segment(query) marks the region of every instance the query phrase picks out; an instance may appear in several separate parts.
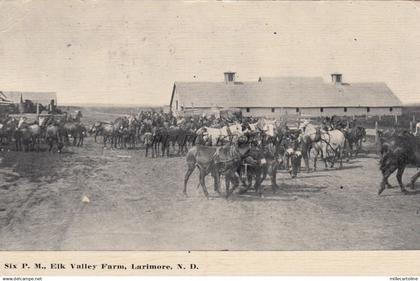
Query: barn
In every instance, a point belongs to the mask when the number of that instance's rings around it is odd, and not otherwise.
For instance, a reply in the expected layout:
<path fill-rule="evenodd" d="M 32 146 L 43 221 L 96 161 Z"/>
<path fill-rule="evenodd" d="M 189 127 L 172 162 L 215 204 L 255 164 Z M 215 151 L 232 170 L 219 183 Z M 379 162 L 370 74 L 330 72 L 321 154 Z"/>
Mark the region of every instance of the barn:
<path fill-rule="evenodd" d="M 342 74 L 338 73 L 331 74 L 331 82 L 324 81 L 322 77 L 285 77 L 269 78 L 261 77 L 255 81 L 244 82 L 236 81 L 234 72 L 224 72 L 224 81 L 218 82 L 174 82 L 170 103 L 170 110 L 177 115 L 204 114 L 212 114 L 225 108 L 235 108 L 241 111 L 243 116 L 265 117 L 274 118 L 284 115 L 293 115 L 305 117 L 350 116 L 397 116 L 402 114 L 402 103 L 388 87 L 384 82 L 361 83 L 344 83 Z"/>

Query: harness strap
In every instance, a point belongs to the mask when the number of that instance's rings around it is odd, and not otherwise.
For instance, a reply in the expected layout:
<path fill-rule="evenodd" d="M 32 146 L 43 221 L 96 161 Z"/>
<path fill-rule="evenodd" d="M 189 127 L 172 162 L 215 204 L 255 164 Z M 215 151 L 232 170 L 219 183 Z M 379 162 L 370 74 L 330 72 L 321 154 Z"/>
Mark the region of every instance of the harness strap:
<path fill-rule="evenodd" d="M 337 150 L 333 148 L 333 147 L 330 143 L 330 142 L 326 140 L 321 137 L 321 141 L 323 141 L 332 149 L 335 154 L 337 153 Z M 328 150 L 326 150 L 327 155 L 330 156 L 328 152 Z M 331 138 L 330 134 L 328 134 L 329 138 Z"/>

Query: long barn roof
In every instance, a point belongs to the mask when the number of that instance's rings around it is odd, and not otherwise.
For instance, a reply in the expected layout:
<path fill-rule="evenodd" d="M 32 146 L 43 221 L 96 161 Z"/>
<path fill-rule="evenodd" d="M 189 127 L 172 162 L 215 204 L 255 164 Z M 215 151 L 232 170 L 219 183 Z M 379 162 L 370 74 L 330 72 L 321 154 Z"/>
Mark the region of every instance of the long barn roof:
<path fill-rule="evenodd" d="M 402 106 L 401 102 L 385 84 L 381 82 L 375 83 L 353 83 L 349 84 L 345 83 L 337 85 L 330 83 L 325 83 L 321 77 L 284 77 L 280 78 L 261 78 L 261 82 L 235 82 L 231 83 L 219 82 L 175 82 L 174 88 L 179 96 L 180 104 L 186 107 L 300 107 L 397 107 Z"/>

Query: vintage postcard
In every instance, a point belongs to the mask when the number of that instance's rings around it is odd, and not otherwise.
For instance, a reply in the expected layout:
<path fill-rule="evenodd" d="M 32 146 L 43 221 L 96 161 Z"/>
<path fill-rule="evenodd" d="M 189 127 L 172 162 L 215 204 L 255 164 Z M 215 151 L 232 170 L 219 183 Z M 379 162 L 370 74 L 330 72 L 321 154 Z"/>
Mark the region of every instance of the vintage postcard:
<path fill-rule="evenodd" d="M 420 5 L 416 2 L 290 1 L 12 1 L 0 0 L 0 207 L 0 275 L 101 274 L 272 274 L 309 275 L 313 274 L 420 275 L 420 171 Z"/>

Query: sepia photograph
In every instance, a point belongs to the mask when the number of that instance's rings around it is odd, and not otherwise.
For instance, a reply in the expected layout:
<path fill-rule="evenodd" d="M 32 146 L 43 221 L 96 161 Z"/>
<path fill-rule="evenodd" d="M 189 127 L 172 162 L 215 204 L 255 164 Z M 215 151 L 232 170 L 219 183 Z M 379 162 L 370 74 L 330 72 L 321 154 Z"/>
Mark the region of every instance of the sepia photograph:
<path fill-rule="evenodd" d="M 0 217 L 0 251 L 345 251 L 420 250 L 420 47 L 420 6 L 419 2 L 311 1 L 52 1 L 0 1 Z"/>

